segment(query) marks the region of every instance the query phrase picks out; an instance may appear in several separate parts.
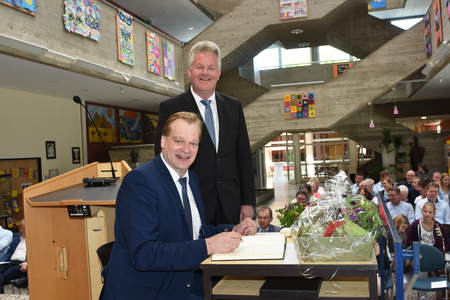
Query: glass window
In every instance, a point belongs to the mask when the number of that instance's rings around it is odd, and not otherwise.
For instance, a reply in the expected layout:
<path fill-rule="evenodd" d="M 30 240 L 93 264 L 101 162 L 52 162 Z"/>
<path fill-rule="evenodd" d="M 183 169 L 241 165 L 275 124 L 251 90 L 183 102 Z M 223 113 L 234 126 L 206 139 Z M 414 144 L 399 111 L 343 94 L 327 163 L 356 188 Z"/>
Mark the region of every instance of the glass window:
<path fill-rule="evenodd" d="M 283 48 L 281 51 L 282 67 L 291 67 L 298 66 L 307 65 L 311 64 L 311 48 L 303 48 L 291 49 L 287 50 Z"/>

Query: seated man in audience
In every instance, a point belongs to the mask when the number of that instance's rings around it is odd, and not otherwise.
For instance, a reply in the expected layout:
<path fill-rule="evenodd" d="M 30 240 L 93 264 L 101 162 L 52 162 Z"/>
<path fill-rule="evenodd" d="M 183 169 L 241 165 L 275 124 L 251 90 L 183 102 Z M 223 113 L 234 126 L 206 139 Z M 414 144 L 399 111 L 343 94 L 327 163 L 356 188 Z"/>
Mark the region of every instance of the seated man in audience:
<path fill-rule="evenodd" d="M 410 224 L 415 221 L 414 209 L 413 208 L 411 204 L 405 201 L 401 201 L 400 189 L 396 186 L 392 186 L 388 191 L 389 199 L 390 201 L 386 203 L 386 205 L 392 218 L 396 217 L 398 215 L 403 215 L 407 217 Z"/>
<path fill-rule="evenodd" d="M 426 198 L 420 201 L 416 205 L 415 211 L 415 215 L 416 221 L 423 218 L 422 212 L 422 208 L 425 203 L 430 202 L 434 204 L 436 208 L 435 220 L 441 224 L 443 224 L 447 231 L 447 226 L 445 225 L 450 225 L 450 207 L 448 203 L 444 201 L 438 199 L 438 194 L 439 184 L 432 182 L 430 182 L 425 189 L 426 191 Z"/>
<path fill-rule="evenodd" d="M 415 176 L 415 171 L 413 170 L 408 170 L 406 174 L 406 180 L 398 183 L 399 186 L 403 185 L 407 187 L 408 189 L 412 187 L 412 181 Z"/>
<path fill-rule="evenodd" d="M 408 190 L 408 202 L 411 203 L 415 208 L 415 203 L 414 203 L 416 198 L 421 195 L 419 191 L 418 190 L 418 184 L 420 180 L 420 178 L 416 176 L 414 176 L 411 181 L 411 186 Z"/>
<path fill-rule="evenodd" d="M 353 195 L 356 195 L 358 190 L 360 186 L 360 183 L 364 180 L 364 176 L 363 173 L 359 172 L 355 174 L 355 179 L 354 177 L 355 183 L 351 186 L 352 188 Z"/>
<path fill-rule="evenodd" d="M 12 231 L 5 229 L 3 229 L 0 225 L 0 257 L 4 255 L 7 251 L 10 246 L 11 243 L 13 238 L 13 234 Z"/>
<path fill-rule="evenodd" d="M 20 225 L 19 230 L 22 235 L 14 238 L 9 249 L 8 249 L 7 253 L 0 258 L 0 262 L 3 262 L 0 265 L 0 294 L 4 294 L 4 285 L 11 283 L 15 279 L 14 285 L 20 287 L 27 287 L 27 272 L 26 249 L 25 224 L 25 220 L 22 220 Z"/>
<path fill-rule="evenodd" d="M 272 225 L 271 223 L 273 220 L 273 214 L 271 208 L 266 206 L 262 206 L 264 207 L 259 208 L 257 212 L 257 218 L 259 226 L 258 225 L 257 232 L 278 232 L 282 229 L 281 228 L 280 226 Z"/>

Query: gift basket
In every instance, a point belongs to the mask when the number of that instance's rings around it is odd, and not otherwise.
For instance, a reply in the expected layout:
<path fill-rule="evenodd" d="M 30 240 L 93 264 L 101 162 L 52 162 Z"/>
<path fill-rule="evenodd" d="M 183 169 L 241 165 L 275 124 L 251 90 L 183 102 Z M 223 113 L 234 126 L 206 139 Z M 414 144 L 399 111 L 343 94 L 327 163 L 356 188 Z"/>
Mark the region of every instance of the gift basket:
<path fill-rule="evenodd" d="M 374 243 L 381 234 L 383 229 L 383 224 L 377 206 L 371 201 L 366 199 L 361 195 L 353 196 L 350 184 L 345 173 L 341 171 L 331 179 L 326 181 L 325 186 L 326 191 L 318 201 L 317 205 L 307 207 L 291 227 L 292 234 L 299 255 L 304 262 L 349 261 L 362 261 L 371 259 Z"/>

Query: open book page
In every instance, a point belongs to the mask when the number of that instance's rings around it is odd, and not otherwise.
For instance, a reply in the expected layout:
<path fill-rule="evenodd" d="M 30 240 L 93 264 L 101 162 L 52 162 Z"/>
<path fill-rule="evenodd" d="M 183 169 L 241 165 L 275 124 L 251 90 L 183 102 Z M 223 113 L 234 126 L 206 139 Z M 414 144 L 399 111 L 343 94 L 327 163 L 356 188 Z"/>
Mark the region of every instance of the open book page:
<path fill-rule="evenodd" d="M 230 253 L 218 254 L 212 255 L 212 261 L 235 260 L 254 260 L 277 259 L 283 259 L 285 250 L 286 238 L 284 234 L 274 233 L 265 233 L 263 234 L 258 234 L 251 236 L 245 236 L 243 237 L 239 247 L 234 251 Z"/>

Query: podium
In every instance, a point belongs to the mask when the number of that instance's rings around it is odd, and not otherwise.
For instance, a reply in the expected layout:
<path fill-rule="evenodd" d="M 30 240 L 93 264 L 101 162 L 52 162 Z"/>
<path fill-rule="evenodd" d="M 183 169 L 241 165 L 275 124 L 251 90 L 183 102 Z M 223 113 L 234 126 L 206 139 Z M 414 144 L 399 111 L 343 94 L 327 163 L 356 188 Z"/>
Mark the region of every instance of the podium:
<path fill-rule="evenodd" d="M 123 178 L 131 169 L 125 161 L 113 163 L 117 180 L 115 184 L 109 186 L 93 187 L 88 187 L 82 182 L 85 177 L 111 177 L 111 164 L 95 162 L 48 180 L 26 188 L 23 193 L 24 201 L 25 228 L 26 232 L 29 291 L 30 299 L 37 300 L 61 300 L 98 299 L 103 284 L 101 274 L 102 266 L 95 249 L 103 244 L 114 240 L 115 199 Z M 68 206 L 84 207 L 89 206 L 91 216 L 79 217 L 69 217 Z"/>

